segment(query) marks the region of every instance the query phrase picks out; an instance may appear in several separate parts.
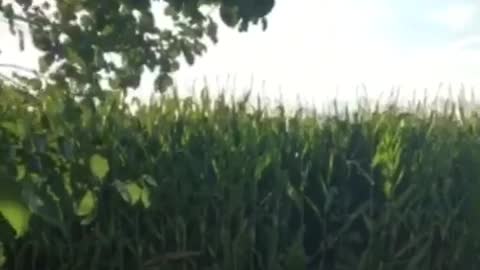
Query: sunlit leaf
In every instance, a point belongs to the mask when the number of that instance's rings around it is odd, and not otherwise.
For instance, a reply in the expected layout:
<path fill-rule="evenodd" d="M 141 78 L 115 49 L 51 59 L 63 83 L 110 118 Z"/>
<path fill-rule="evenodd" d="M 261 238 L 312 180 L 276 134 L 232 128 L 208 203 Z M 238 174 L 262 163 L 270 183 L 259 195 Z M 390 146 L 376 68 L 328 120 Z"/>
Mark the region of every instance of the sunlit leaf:
<path fill-rule="evenodd" d="M 109 171 L 109 164 L 107 159 L 106 159 L 102 156 L 98 154 L 94 154 L 90 159 L 89 163 L 91 172 L 99 179 L 102 181 Z"/>
<path fill-rule="evenodd" d="M 17 165 L 17 180 L 20 180 L 24 178 L 26 174 L 26 169 L 25 165 Z"/>
<path fill-rule="evenodd" d="M 143 197 L 143 190 L 138 184 L 131 181 L 129 181 L 123 182 L 118 180 L 114 182 L 114 185 L 117 190 L 125 201 L 132 205 L 136 204 L 139 200 L 143 200 L 142 195 Z"/>
<path fill-rule="evenodd" d="M 22 200 L 22 198 L 17 186 L 13 183 L 8 182 L 3 179 L 2 180 L 0 192 L 0 214 L 7 220 L 10 225 L 16 232 L 16 237 L 20 237 L 24 235 L 28 230 L 31 213 L 26 206 Z"/>
<path fill-rule="evenodd" d="M 17 121 L 13 122 L 9 122 L 5 121 L 1 123 L 0 124 L 0 128 L 3 128 L 20 138 L 23 139 L 25 136 L 25 127 L 23 121 L 23 119 L 19 118 Z"/>
<path fill-rule="evenodd" d="M 143 175 L 141 178 L 141 180 L 145 182 L 147 184 L 153 187 L 157 187 L 158 185 L 156 181 L 152 176 L 148 175 Z"/>
<path fill-rule="evenodd" d="M 131 182 L 126 185 L 126 188 L 129 193 L 131 200 L 131 204 L 136 204 L 140 199 L 142 195 L 142 189 L 138 184 Z"/>
<path fill-rule="evenodd" d="M 144 187 L 141 192 L 141 199 L 142 203 L 145 208 L 149 208 L 151 204 L 150 195 L 150 190 L 148 188 Z"/>
<path fill-rule="evenodd" d="M 78 205 L 76 210 L 76 214 L 79 216 L 87 216 L 91 215 L 94 210 L 96 206 L 96 200 L 97 200 L 95 195 L 92 191 L 88 190 L 81 199 Z"/>

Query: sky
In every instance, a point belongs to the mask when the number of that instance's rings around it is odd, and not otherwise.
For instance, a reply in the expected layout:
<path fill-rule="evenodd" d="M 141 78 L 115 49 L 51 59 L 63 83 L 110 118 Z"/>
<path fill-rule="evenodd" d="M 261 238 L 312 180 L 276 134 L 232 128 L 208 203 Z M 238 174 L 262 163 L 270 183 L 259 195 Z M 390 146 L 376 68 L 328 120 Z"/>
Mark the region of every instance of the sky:
<path fill-rule="evenodd" d="M 252 91 L 272 99 L 281 99 L 294 103 L 298 100 L 314 105 L 327 103 L 334 99 L 347 102 L 355 102 L 360 98 L 368 97 L 374 100 L 388 96 L 394 88 L 402 99 L 410 100 L 415 93 L 423 98 L 425 88 L 429 97 L 448 96 L 451 90 L 454 98 L 463 87 L 469 94 L 480 90 L 480 2 L 470 0 L 277 0 L 275 8 L 268 17 L 269 27 L 264 33 L 259 27 L 253 28 L 247 33 L 240 33 L 225 26 L 220 27 L 219 44 L 209 46 L 209 51 L 191 67 L 185 64 L 175 77 L 180 89 L 186 93 L 194 85 L 201 87 L 206 80 L 213 91 L 224 88 L 234 89 L 237 94 L 253 87 Z M 35 52 L 31 50 L 20 53 L 16 41 L 12 39 L 4 24 L 0 24 L 0 63 L 13 63 L 34 67 Z M 151 82 L 152 76 L 146 75 L 141 87 L 134 95 L 143 98 L 148 97 L 152 90 Z"/>

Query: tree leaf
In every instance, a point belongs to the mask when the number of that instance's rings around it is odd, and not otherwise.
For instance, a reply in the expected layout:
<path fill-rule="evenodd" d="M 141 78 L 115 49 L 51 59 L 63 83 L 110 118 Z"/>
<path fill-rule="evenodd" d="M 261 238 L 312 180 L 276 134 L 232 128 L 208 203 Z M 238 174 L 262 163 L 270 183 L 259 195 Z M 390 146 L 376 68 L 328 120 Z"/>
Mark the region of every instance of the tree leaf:
<path fill-rule="evenodd" d="M 27 232 L 30 219 L 31 213 L 27 207 L 23 202 L 20 192 L 18 188 L 14 183 L 3 181 L 0 188 L 0 213 L 7 221 L 14 230 L 15 230 L 17 238 L 23 236 Z"/>
<path fill-rule="evenodd" d="M 141 198 L 143 191 L 142 193 L 142 189 L 138 184 L 131 182 L 129 183 L 127 183 L 126 188 L 130 196 L 131 200 L 130 204 L 131 203 L 133 205 L 137 203 Z"/>
<path fill-rule="evenodd" d="M 199 55 L 203 55 L 207 50 L 207 48 L 203 43 L 199 42 L 194 42 L 193 47 L 194 48 L 192 48 L 195 53 L 195 54 Z M 192 63 L 193 65 L 193 62 Z"/>
<path fill-rule="evenodd" d="M 16 122 L 4 122 L 0 124 L 0 128 L 2 128 L 13 134 L 19 138 L 20 139 L 26 138 L 25 137 L 26 132 L 25 130 L 25 126 L 22 119 L 18 118 Z"/>
<path fill-rule="evenodd" d="M 109 165 L 108 160 L 107 160 L 102 156 L 98 154 L 94 154 L 90 159 L 90 163 L 89 161 L 91 171 L 98 179 L 103 180 L 109 171 Z"/>
<path fill-rule="evenodd" d="M 142 199 L 143 202 L 143 200 L 142 195 L 143 197 L 143 189 L 137 184 L 131 181 L 121 182 L 123 181 L 116 180 L 113 185 L 117 190 L 125 201 L 132 205 L 135 205 L 138 201 Z"/>
<path fill-rule="evenodd" d="M 262 26 L 262 30 L 265 31 L 268 27 L 268 22 L 266 18 L 262 18 L 261 21 Z"/>
<path fill-rule="evenodd" d="M 15 34 L 14 23 L 14 10 L 12 4 L 8 4 L 2 7 L 3 16 L 8 20 L 9 28 L 10 31 L 13 36 Z"/>
<path fill-rule="evenodd" d="M 163 73 L 158 75 L 155 81 L 155 90 L 161 93 L 164 93 L 169 87 L 173 85 L 173 79 L 167 74 L 166 74 Z"/>
<path fill-rule="evenodd" d="M 70 64 L 77 64 L 83 69 L 87 68 L 86 67 L 86 64 L 84 60 L 81 55 L 80 55 L 73 49 L 69 47 L 67 47 L 66 50 L 66 60 L 68 60 Z"/>
<path fill-rule="evenodd" d="M 34 184 L 27 184 L 22 187 L 21 195 L 27 206 L 30 212 L 34 215 L 41 218 L 45 222 L 59 229 L 65 234 L 65 229 L 64 224 L 62 218 L 62 214 L 59 209 L 57 203 L 54 198 L 47 198 L 48 194 L 43 192 L 37 193 L 39 191 L 35 191 Z"/>
<path fill-rule="evenodd" d="M 16 237 L 20 237 L 24 235 L 27 231 L 31 212 L 26 208 L 24 204 L 19 201 L 15 200 L 4 199 L 0 199 L 0 212 L 3 216 L 9 223 L 16 232 Z"/>
<path fill-rule="evenodd" d="M 16 169 L 17 173 L 16 179 L 19 180 L 23 179 L 25 177 L 26 173 L 26 169 L 25 165 L 17 165 Z"/>
<path fill-rule="evenodd" d="M 249 21 L 244 19 L 242 19 L 239 26 L 239 31 L 242 32 L 247 32 L 249 28 Z"/>
<path fill-rule="evenodd" d="M 82 217 L 91 215 L 96 205 L 96 197 L 94 193 L 92 191 L 88 190 L 82 198 L 79 203 L 76 210 L 77 215 Z"/>
<path fill-rule="evenodd" d="M 150 197 L 150 190 L 148 188 L 144 187 L 142 190 L 141 196 L 141 200 L 145 208 L 149 208 L 151 204 Z"/>
<path fill-rule="evenodd" d="M 184 55 L 186 61 L 189 65 L 193 65 L 195 60 L 195 55 L 194 57 L 193 50 L 194 50 L 193 45 L 185 42 L 184 41 L 181 45 L 181 49 Z"/>
<path fill-rule="evenodd" d="M 211 18 L 207 26 L 207 35 L 211 40 L 214 44 L 218 43 L 218 36 L 217 38 L 218 30 L 218 26 Z"/>
<path fill-rule="evenodd" d="M 144 174 L 146 175 L 142 175 L 141 180 L 145 183 L 153 187 L 157 187 L 158 185 L 156 181 L 152 176 L 148 175 Z"/>
<path fill-rule="evenodd" d="M 53 62 L 54 60 L 54 55 L 50 53 L 46 53 L 46 54 L 40 57 L 38 61 L 39 71 L 42 72 L 42 73 L 47 71 Z"/>
<path fill-rule="evenodd" d="M 32 1 L 34 0 L 16 0 L 17 3 L 22 6 L 24 10 L 29 8 L 32 4 Z"/>
<path fill-rule="evenodd" d="M 171 6 L 169 6 L 164 9 L 164 13 L 165 15 L 173 17 L 173 16 L 177 15 L 177 13 L 174 7 L 170 5 Z"/>
<path fill-rule="evenodd" d="M 221 5 L 220 10 L 220 16 L 223 22 L 228 26 L 232 28 L 236 26 L 240 20 L 240 18 L 238 14 L 238 7 L 228 5 L 224 3 L 224 4 Z"/>

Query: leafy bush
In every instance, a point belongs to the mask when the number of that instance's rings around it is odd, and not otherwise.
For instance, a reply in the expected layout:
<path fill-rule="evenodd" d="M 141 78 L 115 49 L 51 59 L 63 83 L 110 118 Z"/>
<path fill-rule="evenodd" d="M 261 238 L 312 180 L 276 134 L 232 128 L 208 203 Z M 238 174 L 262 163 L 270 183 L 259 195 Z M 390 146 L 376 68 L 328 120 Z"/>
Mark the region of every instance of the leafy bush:
<path fill-rule="evenodd" d="M 68 92 L 52 89 L 38 95 L 35 100 L 27 100 L 12 89 L 4 87 L 0 91 L 0 212 L 4 219 L 0 224 L 0 261 L 6 269 L 283 269 L 475 269 L 479 268 L 480 181 L 480 143 L 478 139 L 480 119 L 475 113 L 466 115 L 452 106 L 441 112 L 432 111 L 428 114 L 412 111 L 405 113 L 394 107 L 384 111 L 341 113 L 328 117 L 300 109 L 291 116 L 281 106 L 272 111 L 260 103 L 254 108 L 244 99 L 229 103 L 223 96 L 213 99 L 204 91 L 199 98 L 180 99 L 176 96 L 165 96 L 155 103 L 140 106 L 133 113 L 116 92 L 99 104 L 90 99 L 76 100 Z"/>

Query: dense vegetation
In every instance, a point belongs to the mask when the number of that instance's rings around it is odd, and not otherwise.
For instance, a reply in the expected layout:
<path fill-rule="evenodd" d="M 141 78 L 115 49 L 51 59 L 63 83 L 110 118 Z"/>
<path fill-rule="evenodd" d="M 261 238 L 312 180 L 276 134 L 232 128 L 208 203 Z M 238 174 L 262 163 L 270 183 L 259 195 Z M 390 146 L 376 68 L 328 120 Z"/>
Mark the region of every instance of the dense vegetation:
<path fill-rule="evenodd" d="M 105 102 L 74 98 L 70 92 L 52 89 L 39 93 L 37 98 L 27 99 L 14 89 L 2 85 L 0 92 L 0 212 L 4 218 L 0 223 L 0 263 L 7 269 L 269 269 L 299 270 L 304 269 L 474 269 L 479 268 L 480 163 L 479 116 L 449 105 L 441 112 L 412 109 L 406 113 L 394 107 L 381 111 L 338 112 L 329 117 L 301 109 L 289 115 L 282 106 L 270 110 L 260 102 L 255 106 L 245 100 L 229 101 L 223 97 L 210 98 L 205 91 L 197 98 L 180 99 L 174 95 L 165 96 L 149 105 L 140 105 L 134 113 L 123 102 L 119 92 L 106 92 Z"/>

